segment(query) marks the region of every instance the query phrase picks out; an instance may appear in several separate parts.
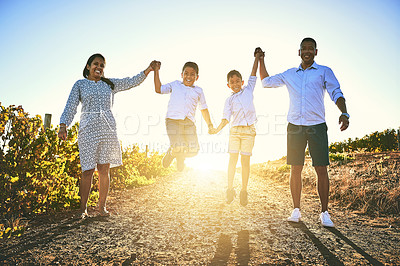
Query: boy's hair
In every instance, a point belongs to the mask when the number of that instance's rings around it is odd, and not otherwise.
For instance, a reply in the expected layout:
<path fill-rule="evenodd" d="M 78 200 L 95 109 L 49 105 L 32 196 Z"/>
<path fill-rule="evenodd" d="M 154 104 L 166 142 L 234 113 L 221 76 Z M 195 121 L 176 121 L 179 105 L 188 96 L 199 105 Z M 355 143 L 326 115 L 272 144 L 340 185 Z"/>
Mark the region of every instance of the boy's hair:
<path fill-rule="evenodd" d="M 300 47 L 302 46 L 304 42 L 312 42 L 314 45 L 316 49 L 317 47 L 316 41 L 312 38 L 308 37 L 304 38 L 301 42 Z"/>
<path fill-rule="evenodd" d="M 193 62 L 186 62 L 183 67 L 182 69 L 182 73 L 183 73 L 186 67 L 190 67 L 194 69 L 195 70 L 197 75 L 199 74 L 199 68 L 197 64 Z"/>
<path fill-rule="evenodd" d="M 229 83 L 229 79 L 234 76 L 236 75 L 237 76 L 241 79 L 242 79 L 242 76 L 239 71 L 235 70 L 231 70 L 227 75 L 227 80 Z"/>

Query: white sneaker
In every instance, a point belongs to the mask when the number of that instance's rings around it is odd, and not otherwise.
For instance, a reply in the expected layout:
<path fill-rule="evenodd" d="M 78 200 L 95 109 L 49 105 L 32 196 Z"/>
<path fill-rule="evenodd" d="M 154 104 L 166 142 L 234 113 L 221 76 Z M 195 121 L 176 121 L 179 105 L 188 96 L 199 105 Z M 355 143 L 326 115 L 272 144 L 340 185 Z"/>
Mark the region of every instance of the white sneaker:
<path fill-rule="evenodd" d="M 301 218 L 301 214 L 299 208 L 295 208 L 292 213 L 290 217 L 287 218 L 287 221 L 292 222 L 297 222 L 295 223 L 299 222 Z"/>
<path fill-rule="evenodd" d="M 320 214 L 320 220 L 322 225 L 326 227 L 334 227 L 334 224 L 330 218 L 330 216 L 328 212 L 329 211 L 325 211 Z"/>

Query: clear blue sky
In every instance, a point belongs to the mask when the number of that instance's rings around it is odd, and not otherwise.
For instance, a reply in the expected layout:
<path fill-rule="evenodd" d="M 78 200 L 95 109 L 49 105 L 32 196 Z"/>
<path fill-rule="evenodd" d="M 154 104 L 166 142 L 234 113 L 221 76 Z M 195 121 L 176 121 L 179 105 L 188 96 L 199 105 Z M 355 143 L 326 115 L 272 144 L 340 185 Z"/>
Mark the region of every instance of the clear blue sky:
<path fill-rule="evenodd" d="M 204 89 L 209 109 L 215 125 L 220 122 L 224 100 L 230 93 L 226 85 L 226 73 L 233 69 L 239 70 L 246 81 L 251 69 L 254 48 L 259 46 L 266 51 L 266 65 L 270 74 L 276 74 L 299 65 L 298 49 L 301 38 L 310 36 L 316 39 L 319 51 L 315 62 L 332 68 L 340 83 L 346 99 L 351 119 L 350 129 L 341 133 L 337 124 L 339 111 L 326 95 L 326 117 L 329 129 L 330 142 L 363 136 L 372 132 L 400 126 L 400 73 L 398 65 L 400 61 L 400 0 L 371 1 L 367 0 L 345 1 L 295 0 L 277 1 L 86 1 L 34 1 L 0 0 L 0 48 L 1 62 L 0 66 L 1 88 L 0 102 L 4 105 L 22 105 L 31 115 L 53 113 L 52 123 L 57 124 L 71 88 L 75 81 L 82 78 L 82 70 L 88 57 L 94 53 L 100 52 L 107 58 L 106 77 L 123 77 L 135 75 L 146 67 L 154 58 L 163 62 L 160 74 L 163 83 L 179 79 L 182 65 L 188 60 L 198 62 L 200 69 L 200 77 L 196 84 Z M 153 75 L 140 86 L 116 96 L 114 110 L 118 125 L 119 135 L 124 144 L 137 143 L 163 151 L 168 142 L 163 122 L 168 100 L 168 95 L 158 95 L 154 92 Z M 286 147 L 285 127 L 288 98 L 286 88 L 263 89 L 259 79 L 255 91 L 255 103 L 258 117 L 256 145 L 254 151 L 253 162 L 260 162 L 285 156 Z M 224 165 L 228 156 L 224 153 L 228 139 L 228 128 L 224 129 L 218 136 L 208 136 L 199 112 L 197 115 L 199 138 L 203 146 L 202 154 L 192 160 L 193 165 L 202 163 Z"/>

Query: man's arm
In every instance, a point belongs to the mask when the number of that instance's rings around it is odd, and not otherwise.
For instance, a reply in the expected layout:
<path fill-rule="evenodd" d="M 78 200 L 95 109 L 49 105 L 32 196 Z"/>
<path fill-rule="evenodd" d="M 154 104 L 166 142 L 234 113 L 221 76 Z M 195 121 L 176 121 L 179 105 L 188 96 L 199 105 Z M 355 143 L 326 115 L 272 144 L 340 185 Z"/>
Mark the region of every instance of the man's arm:
<path fill-rule="evenodd" d="M 347 115 L 347 109 L 345 101 L 346 100 L 342 97 L 341 97 L 337 99 L 336 104 L 339 109 L 342 113 L 339 118 L 340 130 L 343 131 L 347 129 L 349 125 L 349 120 L 347 116 L 343 115 L 343 113 L 346 113 Z"/>
<path fill-rule="evenodd" d="M 265 63 L 264 60 L 264 53 L 262 53 L 259 58 L 260 66 L 260 70 L 259 68 L 260 74 L 260 76 L 261 80 L 262 80 L 267 77 L 269 77 L 269 75 L 266 69 Z"/>

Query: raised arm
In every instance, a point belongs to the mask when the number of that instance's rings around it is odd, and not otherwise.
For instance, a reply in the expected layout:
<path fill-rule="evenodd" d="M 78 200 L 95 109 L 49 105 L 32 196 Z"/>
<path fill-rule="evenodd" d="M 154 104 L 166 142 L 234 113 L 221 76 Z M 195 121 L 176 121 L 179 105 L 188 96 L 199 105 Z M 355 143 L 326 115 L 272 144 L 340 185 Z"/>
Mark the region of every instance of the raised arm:
<path fill-rule="evenodd" d="M 261 53 L 256 49 L 255 57 L 254 62 L 252 67 L 251 76 L 256 76 L 257 69 L 258 67 L 259 59 L 261 55 Z"/>
<path fill-rule="evenodd" d="M 149 73 L 154 70 L 155 64 L 158 62 L 154 60 L 155 61 L 152 61 L 148 67 L 144 70 L 144 73 L 147 77 Z"/>
<path fill-rule="evenodd" d="M 264 60 L 265 54 L 263 51 L 262 54 L 260 54 L 259 60 L 260 64 L 260 70 L 259 68 L 260 76 L 261 80 L 262 80 L 267 77 L 269 77 L 269 75 L 266 69 L 265 63 Z"/>
<path fill-rule="evenodd" d="M 156 64 L 154 66 L 154 78 L 155 92 L 157 93 L 161 93 L 161 83 L 159 75 L 160 65 L 161 67 L 161 62 L 156 62 Z"/>

